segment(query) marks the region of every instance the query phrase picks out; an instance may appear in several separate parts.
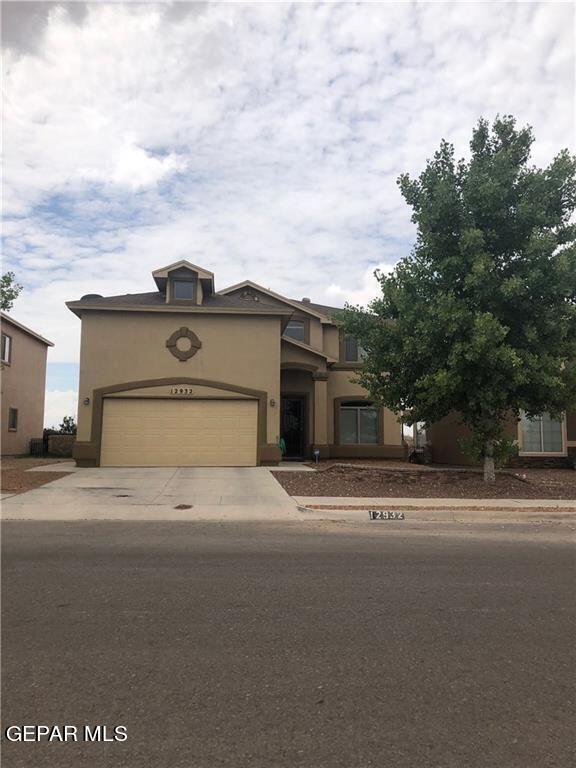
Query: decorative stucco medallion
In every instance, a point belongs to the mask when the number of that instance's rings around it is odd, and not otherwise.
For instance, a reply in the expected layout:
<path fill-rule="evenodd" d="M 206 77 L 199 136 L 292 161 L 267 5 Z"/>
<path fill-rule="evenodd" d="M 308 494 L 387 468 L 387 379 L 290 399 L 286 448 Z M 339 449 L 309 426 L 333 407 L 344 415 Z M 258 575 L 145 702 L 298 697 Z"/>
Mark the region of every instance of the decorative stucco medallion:
<path fill-rule="evenodd" d="M 185 362 L 196 354 L 202 345 L 196 334 L 186 327 L 182 327 L 171 335 L 166 342 L 166 346 L 173 355 L 178 358 L 181 362 Z M 180 339 L 187 339 L 190 343 L 189 347 L 185 348 L 180 348 L 176 345 Z"/>

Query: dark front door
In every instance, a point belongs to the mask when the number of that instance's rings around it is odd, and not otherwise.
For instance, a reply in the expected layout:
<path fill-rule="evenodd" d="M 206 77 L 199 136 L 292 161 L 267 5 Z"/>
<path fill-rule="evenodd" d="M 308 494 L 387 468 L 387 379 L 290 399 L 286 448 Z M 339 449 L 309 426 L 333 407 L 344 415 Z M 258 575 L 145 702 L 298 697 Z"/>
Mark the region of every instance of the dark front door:
<path fill-rule="evenodd" d="M 286 448 L 285 458 L 292 459 L 299 459 L 304 458 L 305 444 L 305 398 L 301 396 L 282 396 L 281 401 L 281 436 L 284 440 Z"/>

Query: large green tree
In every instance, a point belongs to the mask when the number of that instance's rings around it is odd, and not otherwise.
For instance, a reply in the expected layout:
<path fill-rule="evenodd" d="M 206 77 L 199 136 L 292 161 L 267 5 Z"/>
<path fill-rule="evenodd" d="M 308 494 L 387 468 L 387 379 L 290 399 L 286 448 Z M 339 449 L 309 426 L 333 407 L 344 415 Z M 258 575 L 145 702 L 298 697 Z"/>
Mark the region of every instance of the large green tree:
<path fill-rule="evenodd" d="M 484 479 L 494 481 L 494 453 L 503 442 L 506 422 L 526 411 L 530 417 L 548 411 L 556 416 L 576 401 L 576 229 L 572 222 L 576 203 L 576 159 L 564 150 L 543 170 L 529 164 L 533 134 L 529 127 L 518 129 L 512 117 L 497 118 L 492 125 L 481 119 L 472 134 L 470 159 L 456 161 L 454 147 L 445 140 L 417 179 L 403 174 L 398 181 L 403 197 L 412 208 L 418 236 L 411 255 L 400 260 L 391 274 L 377 273 L 382 294 L 366 308 L 348 306 L 342 318 L 346 331 L 358 337 L 367 355 L 360 379 L 376 401 L 403 415 L 407 424 L 421 421 L 431 424 L 455 411 L 468 426 L 484 460 Z"/>

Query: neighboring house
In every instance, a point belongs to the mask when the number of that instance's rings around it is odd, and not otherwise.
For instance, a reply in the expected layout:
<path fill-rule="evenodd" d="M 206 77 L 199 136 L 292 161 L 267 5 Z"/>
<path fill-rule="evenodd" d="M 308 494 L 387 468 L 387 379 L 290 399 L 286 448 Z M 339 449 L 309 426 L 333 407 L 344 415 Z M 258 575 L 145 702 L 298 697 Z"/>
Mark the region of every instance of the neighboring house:
<path fill-rule="evenodd" d="M 361 364 L 361 353 L 354 339 L 343 337 L 333 315 L 338 309 L 286 298 L 247 280 L 215 293 L 213 273 L 183 260 L 152 272 L 157 287 L 154 292 L 107 297 L 92 294 L 66 304 L 82 321 L 77 444 L 73 455 L 81 466 L 233 466 L 277 463 L 281 458 L 280 446 L 283 442 L 287 459 L 308 459 L 317 448 L 321 457 L 404 457 L 401 425 L 391 411 L 372 406 L 365 390 L 351 380 Z"/>
<path fill-rule="evenodd" d="M 42 438 L 43 430 L 47 350 L 53 343 L 1 312 L 1 318 L 2 416 L 1 439 L 1 455 L 29 454 L 31 438 Z"/>
<path fill-rule="evenodd" d="M 576 460 L 576 411 L 567 411 L 560 420 L 553 420 L 547 413 L 536 419 L 528 419 L 524 414 L 519 422 L 511 421 L 506 431 L 507 436 L 517 441 L 519 454 L 510 461 L 511 466 L 555 467 L 572 466 Z M 458 414 L 454 414 L 427 428 L 426 432 L 432 451 L 432 458 L 435 463 L 450 464 L 470 464 L 473 462 L 463 453 L 461 441 L 470 438 L 470 431 L 459 422 Z"/>

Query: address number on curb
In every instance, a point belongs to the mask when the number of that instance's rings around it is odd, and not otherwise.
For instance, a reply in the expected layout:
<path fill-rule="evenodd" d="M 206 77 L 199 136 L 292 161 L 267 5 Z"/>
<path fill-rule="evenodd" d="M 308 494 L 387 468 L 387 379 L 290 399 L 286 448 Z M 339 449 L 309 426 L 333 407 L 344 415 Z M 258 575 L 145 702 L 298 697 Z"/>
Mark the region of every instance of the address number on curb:
<path fill-rule="evenodd" d="M 370 520 L 405 520 L 404 512 L 391 511 L 387 511 L 369 510 L 369 516 Z"/>

